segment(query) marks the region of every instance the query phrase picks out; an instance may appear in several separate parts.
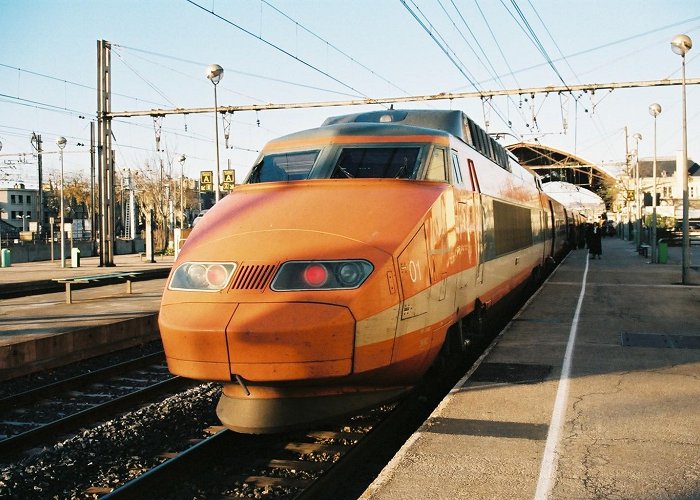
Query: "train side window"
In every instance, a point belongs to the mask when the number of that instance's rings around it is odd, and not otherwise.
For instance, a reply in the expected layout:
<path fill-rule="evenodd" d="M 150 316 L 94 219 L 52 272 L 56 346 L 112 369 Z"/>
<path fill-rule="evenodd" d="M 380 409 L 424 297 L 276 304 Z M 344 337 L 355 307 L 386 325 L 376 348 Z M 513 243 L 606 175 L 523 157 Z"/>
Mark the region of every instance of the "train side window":
<path fill-rule="evenodd" d="M 427 180 L 440 181 L 447 181 L 446 166 L 446 153 L 444 149 L 435 147 L 433 151 L 431 157 L 425 177 Z"/>
<path fill-rule="evenodd" d="M 455 185 L 463 186 L 464 184 L 458 155 L 456 151 L 452 151 L 452 164 L 453 180 Z"/>

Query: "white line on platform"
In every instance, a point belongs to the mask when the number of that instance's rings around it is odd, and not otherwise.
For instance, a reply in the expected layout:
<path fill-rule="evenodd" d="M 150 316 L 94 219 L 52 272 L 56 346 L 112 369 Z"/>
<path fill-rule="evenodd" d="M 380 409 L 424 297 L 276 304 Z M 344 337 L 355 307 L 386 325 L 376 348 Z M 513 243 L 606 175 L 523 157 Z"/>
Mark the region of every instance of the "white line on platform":
<path fill-rule="evenodd" d="M 586 290 L 586 283 L 590 260 L 586 257 L 586 264 L 581 285 L 581 289 L 573 319 L 566 350 L 564 357 L 561 374 L 549 428 L 544 454 L 541 465 L 535 496 L 535 500 L 544 500 L 548 498 L 555 477 L 557 465 L 557 447 L 564 421 L 568 396 L 572 360 L 581 309 Z"/>

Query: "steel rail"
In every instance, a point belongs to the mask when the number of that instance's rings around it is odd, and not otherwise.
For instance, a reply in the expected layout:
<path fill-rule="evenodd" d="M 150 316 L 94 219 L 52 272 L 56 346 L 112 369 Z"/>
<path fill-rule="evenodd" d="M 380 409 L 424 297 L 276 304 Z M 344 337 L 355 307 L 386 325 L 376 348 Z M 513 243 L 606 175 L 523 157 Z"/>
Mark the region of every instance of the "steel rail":
<path fill-rule="evenodd" d="M 145 356 L 79 375 L 63 380 L 52 383 L 0 399 L 0 408 L 6 409 L 15 406 L 32 402 L 51 396 L 55 396 L 58 391 L 65 391 L 72 390 L 78 387 L 82 387 L 101 380 L 127 371 L 152 365 L 160 361 L 164 361 L 164 352 L 160 351 Z"/>
<path fill-rule="evenodd" d="M 122 396 L 54 421 L 0 441 L 0 459 L 6 459 L 20 455 L 26 449 L 49 441 L 57 437 L 74 431 L 81 426 L 101 420 L 105 415 L 110 416 L 138 405 L 152 400 L 154 396 L 170 392 L 176 392 L 196 384 L 195 381 L 178 377 L 174 377 Z"/>
<path fill-rule="evenodd" d="M 124 484 L 101 498 L 103 500 L 129 499 L 136 498 L 148 498 L 165 484 L 170 484 L 181 479 L 181 474 L 192 475 L 211 467 L 212 460 L 229 448 L 236 438 L 236 434 L 228 429 L 224 429 L 196 444 L 132 480 Z"/>

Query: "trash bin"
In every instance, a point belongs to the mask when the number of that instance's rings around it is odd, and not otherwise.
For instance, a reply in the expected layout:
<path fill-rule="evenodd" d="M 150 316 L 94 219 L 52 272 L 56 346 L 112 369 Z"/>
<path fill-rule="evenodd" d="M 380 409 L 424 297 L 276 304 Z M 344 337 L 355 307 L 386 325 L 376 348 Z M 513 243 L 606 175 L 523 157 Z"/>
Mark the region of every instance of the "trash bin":
<path fill-rule="evenodd" d="M 11 267 L 11 251 L 8 249 L 2 249 L 0 252 L 0 263 L 2 268 L 9 267 Z"/>
<path fill-rule="evenodd" d="M 668 244 L 666 241 L 660 240 L 658 244 L 658 263 L 666 264 L 668 260 Z"/>
<path fill-rule="evenodd" d="M 77 248 L 72 248 L 71 251 L 71 267 L 74 268 L 79 268 L 80 266 L 80 250 Z"/>

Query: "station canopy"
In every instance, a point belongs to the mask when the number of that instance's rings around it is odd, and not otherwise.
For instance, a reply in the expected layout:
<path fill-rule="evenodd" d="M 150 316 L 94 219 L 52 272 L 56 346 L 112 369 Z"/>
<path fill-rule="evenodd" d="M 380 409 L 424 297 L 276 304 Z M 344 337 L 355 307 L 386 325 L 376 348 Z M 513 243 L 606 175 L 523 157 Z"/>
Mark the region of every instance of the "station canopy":
<path fill-rule="evenodd" d="M 580 186 L 564 182 L 555 181 L 542 184 L 543 190 L 549 196 L 563 205 L 570 211 L 582 214 L 590 221 L 597 221 L 606 210 L 605 203 L 602 198 L 593 192 Z"/>
<path fill-rule="evenodd" d="M 526 143 L 523 142 L 506 146 L 506 148 L 516 156 L 520 164 L 540 176 L 543 183 L 554 182 L 563 182 L 584 188 L 595 193 L 604 193 L 606 184 L 614 183 L 614 177 L 598 166 L 578 156 L 547 146 L 537 143 Z"/>

